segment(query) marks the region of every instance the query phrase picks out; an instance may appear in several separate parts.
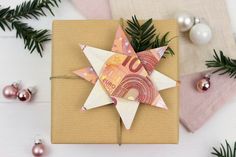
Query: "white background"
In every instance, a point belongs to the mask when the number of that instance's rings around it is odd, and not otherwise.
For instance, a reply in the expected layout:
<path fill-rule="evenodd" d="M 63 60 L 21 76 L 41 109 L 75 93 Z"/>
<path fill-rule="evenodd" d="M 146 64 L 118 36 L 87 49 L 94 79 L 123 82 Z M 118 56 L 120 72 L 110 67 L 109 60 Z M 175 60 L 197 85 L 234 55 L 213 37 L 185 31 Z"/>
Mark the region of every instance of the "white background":
<path fill-rule="evenodd" d="M 26 104 L 6 100 L 0 94 L 0 157 L 32 157 L 31 150 L 34 141 L 34 137 L 39 134 L 43 139 L 47 147 L 48 152 L 46 156 L 51 157 L 71 157 L 84 156 L 82 157 L 103 156 L 123 157 L 127 156 L 170 157 L 181 157 L 185 156 L 194 157 L 202 157 L 211 156 L 212 146 L 216 146 L 226 138 L 231 142 L 236 141 L 236 98 L 233 98 L 208 121 L 200 130 L 193 134 L 188 132 L 180 125 L 180 140 L 178 145 L 122 145 L 121 147 L 117 145 L 52 145 L 50 142 L 50 82 L 49 80 L 51 68 L 51 43 L 48 43 L 45 48 L 44 57 L 41 59 L 37 53 L 30 55 L 27 50 L 23 50 L 23 42 L 19 39 L 15 39 L 14 32 L 4 32 L 0 29 L 0 89 L 14 81 L 22 80 L 24 87 L 36 85 L 39 90 L 33 102 Z M 55 17 L 50 16 L 42 18 L 38 21 L 32 20 L 29 21 L 30 25 L 40 28 L 46 28 L 51 29 L 52 19 L 84 19 L 69 1 L 64 0 L 58 9 L 55 9 Z M 232 27 L 236 33 L 236 0 L 227 0 L 228 7 L 232 22 Z M 0 0 L 0 5 L 5 6 L 14 6 L 24 0 Z"/>

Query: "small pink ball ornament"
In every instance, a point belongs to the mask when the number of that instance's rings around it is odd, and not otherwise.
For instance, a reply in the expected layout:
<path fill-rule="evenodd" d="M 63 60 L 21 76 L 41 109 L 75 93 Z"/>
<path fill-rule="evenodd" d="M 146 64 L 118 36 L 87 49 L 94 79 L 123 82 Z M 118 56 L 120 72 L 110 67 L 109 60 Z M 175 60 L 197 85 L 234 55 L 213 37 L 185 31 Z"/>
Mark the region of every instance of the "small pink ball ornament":
<path fill-rule="evenodd" d="M 25 102 L 29 102 L 32 98 L 32 96 L 36 91 L 34 87 L 28 87 L 30 88 L 20 90 L 17 94 L 17 97 L 20 101 Z"/>
<path fill-rule="evenodd" d="M 10 99 L 16 99 L 18 91 L 19 91 L 19 83 L 15 83 L 17 82 L 14 83 L 10 85 L 5 86 L 3 89 L 2 93 L 5 98 Z"/>
<path fill-rule="evenodd" d="M 207 91 L 210 87 L 211 86 L 210 81 L 210 77 L 208 76 L 206 76 L 204 77 L 197 82 L 197 90 L 202 93 L 203 92 Z"/>
<path fill-rule="evenodd" d="M 35 157 L 42 157 L 45 152 L 45 148 L 43 144 L 41 139 L 37 139 L 36 141 L 35 139 L 35 143 L 32 149 L 32 153 L 34 156 Z"/>

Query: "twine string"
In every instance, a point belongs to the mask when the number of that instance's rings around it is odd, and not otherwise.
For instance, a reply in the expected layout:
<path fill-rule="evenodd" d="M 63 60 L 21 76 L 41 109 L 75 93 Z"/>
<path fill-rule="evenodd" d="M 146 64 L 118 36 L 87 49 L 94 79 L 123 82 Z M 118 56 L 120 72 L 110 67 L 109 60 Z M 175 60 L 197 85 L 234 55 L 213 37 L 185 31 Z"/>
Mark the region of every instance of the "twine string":
<path fill-rule="evenodd" d="M 55 79 L 81 79 L 81 78 L 77 76 L 72 76 L 62 75 L 60 76 L 52 76 L 51 75 L 50 80 Z"/>
<path fill-rule="evenodd" d="M 119 118 L 117 128 L 117 143 L 120 147 L 122 143 L 122 121 L 120 117 Z M 55 79 L 81 79 L 81 78 L 77 76 L 67 75 L 60 75 L 58 76 L 52 76 L 51 75 L 50 80 Z M 119 22 L 122 28 L 124 28 L 124 22 L 123 18 L 120 18 L 120 22 Z"/>
<path fill-rule="evenodd" d="M 117 129 L 117 143 L 120 147 L 122 143 L 121 136 L 122 138 L 122 121 L 120 117 L 118 122 Z M 50 80 L 57 79 L 81 79 L 81 78 L 77 76 L 72 76 L 62 75 L 60 76 L 52 76 L 51 75 Z"/>

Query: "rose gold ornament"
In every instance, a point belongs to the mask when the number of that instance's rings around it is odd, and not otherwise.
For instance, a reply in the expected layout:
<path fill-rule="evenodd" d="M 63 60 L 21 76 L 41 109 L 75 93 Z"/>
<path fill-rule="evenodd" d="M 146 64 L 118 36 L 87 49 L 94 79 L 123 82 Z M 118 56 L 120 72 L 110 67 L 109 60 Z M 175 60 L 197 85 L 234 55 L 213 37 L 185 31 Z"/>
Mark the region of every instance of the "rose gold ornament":
<path fill-rule="evenodd" d="M 20 101 L 25 102 L 29 102 L 31 100 L 32 96 L 35 92 L 35 88 L 31 87 L 29 88 L 20 90 L 17 94 L 17 97 Z"/>
<path fill-rule="evenodd" d="M 206 76 L 204 77 L 197 82 L 197 89 L 199 92 L 203 92 L 207 91 L 210 87 L 210 77 L 208 76 Z"/>
<path fill-rule="evenodd" d="M 35 157 L 41 157 L 45 152 L 45 148 L 43 144 L 41 139 L 37 139 L 36 141 L 35 139 L 35 143 L 32 149 L 32 153 L 34 156 Z"/>
<path fill-rule="evenodd" d="M 15 99 L 17 96 L 17 94 L 19 90 L 19 83 L 12 83 L 14 84 L 8 85 L 4 87 L 2 92 L 4 97 L 8 99 Z"/>

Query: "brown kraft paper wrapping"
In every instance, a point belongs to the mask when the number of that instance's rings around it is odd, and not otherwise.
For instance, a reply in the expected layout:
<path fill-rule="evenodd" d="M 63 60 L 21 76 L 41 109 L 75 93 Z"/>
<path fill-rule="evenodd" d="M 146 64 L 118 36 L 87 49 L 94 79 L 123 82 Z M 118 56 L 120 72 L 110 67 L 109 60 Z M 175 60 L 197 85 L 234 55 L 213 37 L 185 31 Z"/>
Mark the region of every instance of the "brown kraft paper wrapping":
<path fill-rule="evenodd" d="M 159 143 L 178 143 L 178 135 L 179 119 L 178 115 L 179 105 L 179 96 L 178 87 L 165 90 L 160 92 L 169 109 L 165 110 L 147 105 L 140 105 L 133 123 L 130 130 L 126 130 L 120 122 L 120 118 L 114 106 L 108 105 L 83 112 L 80 110 L 93 87 L 93 85 L 86 81 L 75 76 L 72 72 L 77 69 L 85 67 L 90 65 L 83 53 L 78 44 L 84 44 L 107 50 L 111 50 L 115 33 L 120 21 L 116 20 L 85 20 L 63 21 L 53 21 L 52 67 L 52 77 L 51 81 L 52 99 L 52 107 L 51 140 L 53 144 L 86 144 L 90 143 L 99 144 L 115 144 L 120 143 L 124 144 L 139 143 L 148 143 L 152 144 Z M 175 51 L 175 56 L 162 59 L 156 69 L 177 81 L 179 79 L 178 74 L 178 38 L 174 38 L 169 45 Z M 166 32 L 170 32 L 170 37 L 178 36 L 177 23 L 173 20 L 165 20 L 161 21 L 153 21 L 157 29 L 162 35 Z"/>

